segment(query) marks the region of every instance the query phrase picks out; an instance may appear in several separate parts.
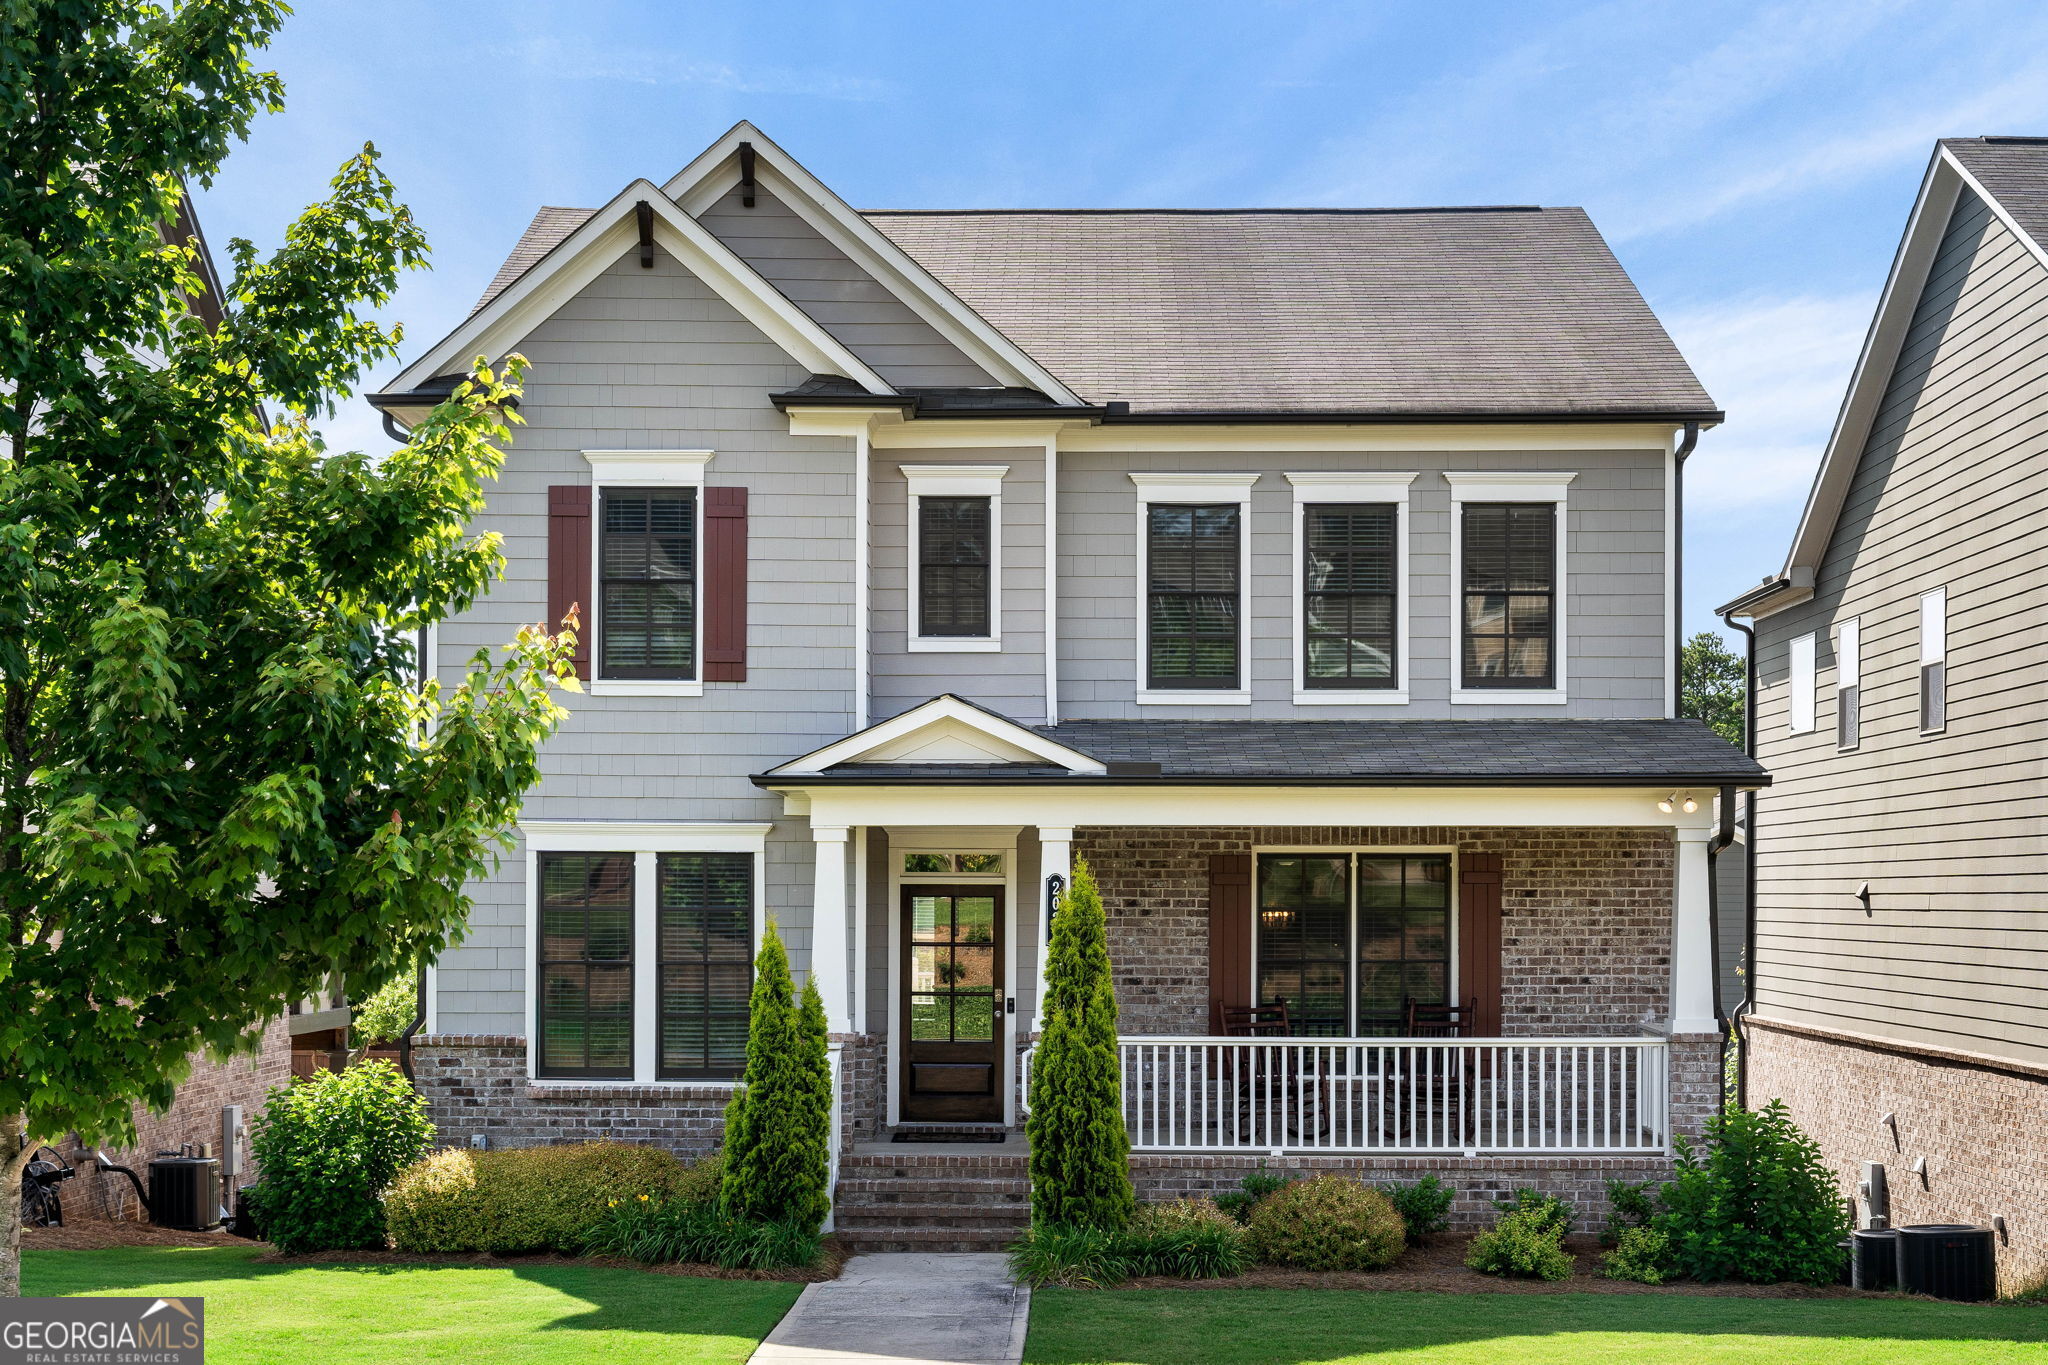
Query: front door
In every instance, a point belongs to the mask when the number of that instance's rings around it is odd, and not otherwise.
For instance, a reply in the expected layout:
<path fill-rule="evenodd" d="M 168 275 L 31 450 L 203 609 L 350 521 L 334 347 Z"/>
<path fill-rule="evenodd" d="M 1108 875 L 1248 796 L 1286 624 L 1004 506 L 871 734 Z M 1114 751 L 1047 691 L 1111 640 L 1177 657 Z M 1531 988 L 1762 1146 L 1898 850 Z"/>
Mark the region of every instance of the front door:
<path fill-rule="evenodd" d="M 1006 1001 L 1003 992 L 1003 892 L 999 887 L 910 886 L 902 889 L 903 999 L 900 1114 L 906 1122 L 1001 1122 L 1001 1036 Z"/>

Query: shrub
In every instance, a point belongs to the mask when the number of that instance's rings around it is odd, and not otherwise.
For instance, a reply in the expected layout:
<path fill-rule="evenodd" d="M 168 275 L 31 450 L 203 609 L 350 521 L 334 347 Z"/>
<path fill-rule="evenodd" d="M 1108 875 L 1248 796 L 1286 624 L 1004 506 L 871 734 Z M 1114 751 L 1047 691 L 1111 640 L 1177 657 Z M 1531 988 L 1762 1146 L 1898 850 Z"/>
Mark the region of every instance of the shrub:
<path fill-rule="evenodd" d="M 669 1200 L 689 1186 L 691 1178 L 679 1160 L 666 1150 L 616 1143 L 593 1143 L 490 1151 L 444 1150 L 408 1169 L 393 1186 L 388 1197 L 388 1224 L 392 1245 L 407 1251 L 518 1254 L 549 1251 L 573 1254 L 583 1249 L 587 1226 L 613 1201 Z"/>
<path fill-rule="evenodd" d="M 1409 1185 L 1388 1184 L 1380 1187 L 1403 1219 L 1411 1241 L 1419 1241 L 1448 1230 L 1449 1225 L 1448 1214 L 1457 1192 L 1432 1173 Z"/>
<path fill-rule="evenodd" d="M 1121 1230 L 1063 1225 L 1034 1224 L 1024 1238 L 1008 1252 L 1013 1277 L 1034 1286 L 1097 1288 L 1119 1284 L 1133 1274 Z"/>
<path fill-rule="evenodd" d="M 408 965 L 365 1000 L 351 1005 L 350 1037 L 358 1047 L 396 1041 L 416 1017 L 418 997 L 417 967 Z"/>
<path fill-rule="evenodd" d="M 1044 1030 L 1032 1068 L 1027 1126 L 1033 1222 L 1037 1224 L 1115 1229 L 1127 1224 L 1136 1203 L 1127 1165 L 1129 1143 L 1123 1119 L 1115 998 L 1102 903 L 1086 861 L 1080 859 L 1054 916 L 1046 960 Z"/>
<path fill-rule="evenodd" d="M 1610 1208 L 1608 1220 L 1599 1237 L 1601 1246 L 1616 1247 L 1627 1230 L 1648 1226 L 1656 1215 L 1660 1188 L 1656 1182 L 1632 1183 L 1619 1178 L 1609 1178 L 1606 1182 Z"/>
<path fill-rule="evenodd" d="M 1575 1260 L 1561 1247 L 1566 1226 L 1555 1209 L 1534 1200 L 1528 1206 L 1502 1215 L 1493 1228 L 1475 1237 L 1468 1250 L 1465 1265 L 1483 1274 L 1558 1281 L 1571 1277 Z"/>
<path fill-rule="evenodd" d="M 1843 1254 L 1838 1245 L 1850 1232 L 1846 1209 L 1818 1146 L 1793 1123 L 1781 1100 L 1755 1112 L 1728 1108 L 1708 1121 L 1705 1135 L 1710 1149 L 1703 1159 L 1680 1137 L 1675 1179 L 1663 1189 L 1664 1211 L 1655 1224 L 1669 1238 L 1673 1268 L 1702 1282 L 1733 1279 L 1759 1283 L 1797 1282 L 1818 1285 L 1832 1283 L 1840 1274 Z"/>
<path fill-rule="evenodd" d="M 814 980 L 807 981 L 800 1006 L 794 990 L 784 947 L 771 921 L 758 954 L 751 996 L 745 1081 L 728 1106 L 720 1201 L 725 1214 L 749 1223 L 784 1223 L 819 1230 L 829 1209 L 831 1084 L 824 1013 Z"/>
<path fill-rule="evenodd" d="M 1603 1272 L 1610 1278 L 1655 1285 L 1663 1283 L 1670 1275 L 1670 1245 L 1666 1235 L 1652 1226 L 1624 1227 L 1618 1234 L 1615 1248 L 1602 1257 Z"/>
<path fill-rule="evenodd" d="M 256 1210 L 270 1240 L 286 1253 L 334 1249 L 383 1248 L 385 1241 L 384 1192 L 396 1176 L 430 1149 L 434 1132 L 423 1101 L 395 1067 L 381 1061 L 329 1072 L 270 1091 L 264 1113 L 255 1120 L 251 1150 L 264 1175 Z"/>
<path fill-rule="evenodd" d="M 1495 1200 L 1495 1207 L 1505 1213 L 1529 1215 L 1536 1226 L 1554 1226 L 1559 1238 L 1571 1232 L 1574 1220 L 1571 1206 L 1556 1196 L 1541 1193 L 1533 1189 L 1524 1187 L 1516 1190 L 1513 1198 L 1505 1201 Z"/>
<path fill-rule="evenodd" d="M 703 1262 L 731 1269 L 777 1269 L 805 1267 L 817 1261 L 822 1239 L 816 1228 L 793 1222 L 753 1222 L 728 1216 L 713 1202 L 671 1196 L 664 1198 L 641 1195 L 611 1200 L 583 1232 L 582 1250 L 589 1254 L 622 1256 L 650 1263 Z"/>
<path fill-rule="evenodd" d="M 1334 1175 L 1323 1175 L 1292 1183 L 1260 1200 L 1250 1214 L 1249 1228 L 1252 1250 L 1261 1260 L 1311 1270 L 1377 1270 L 1392 1264 L 1405 1246 L 1406 1227 L 1385 1193 L 1357 1181 Z"/>
<path fill-rule="evenodd" d="M 1274 1173 L 1262 1165 L 1242 1178 L 1239 1190 L 1218 1195 L 1214 1203 L 1241 1224 L 1248 1222 L 1252 1210 L 1260 1200 L 1292 1183 L 1299 1177 Z"/>
<path fill-rule="evenodd" d="M 724 1153 L 722 1149 L 712 1153 L 685 1169 L 673 1187 L 673 1196 L 684 1201 L 703 1203 L 717 1203 L 721 1193 L 724 1167 Z"/>
<path fill-rule="evenodd" d="M 1240 1274 L 1252 1264 L 1244 1228 L 1209 1200 L 1184 1200 L 1141 1206 L 1122 1236 L 1122 1251 L 1134 1274 L 1170 1276 L 1186 1279 L 1216 1278 Z"/>

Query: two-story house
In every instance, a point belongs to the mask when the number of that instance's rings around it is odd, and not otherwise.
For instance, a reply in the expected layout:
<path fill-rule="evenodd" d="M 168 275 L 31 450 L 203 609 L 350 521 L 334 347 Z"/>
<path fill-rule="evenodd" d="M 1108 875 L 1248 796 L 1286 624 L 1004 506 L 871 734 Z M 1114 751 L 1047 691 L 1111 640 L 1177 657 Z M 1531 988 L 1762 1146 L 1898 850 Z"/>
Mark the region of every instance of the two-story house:
<path fill-rule="evenodd" d="M 2048 1272 L 2048 854 L 2040 802 L 2047 725 L 2038 672 L 2048 652 L 2039 624 L 2048 610 L 2048 556 L 2039 537 L 2048 483 L 2048 138 L 1948 139 L 1937 145 L 1784 567 L 1721 611 L 1753 622 L 1756 749 L 1778 778 L 1758 800 L 1753 952 L 1743 1030 L 1751 1101 L 1782 1097 L 1822 1144 L 1849 1194 L 1864 1182 L 1864 1162 L 1887 1165 L 1893 1222 L 1996 1222 L 2008 1240 L 1999 1269 L 2007 1293 Z"/>
<path fill-rule="evenodd" d="M 1019 1126 L 1049 903 L 1083 858 L 1103 888 L 1122 1008 L 1125 1100 L 1141 1190 L 1227 1185 L 1268 1152 L 1356 1171 L 1442 1170 L 1476 1191 L 1529 1183 L 1596 1198 L 1602 1176 L 1665 1170 L 1672 1131 L 1697 1127 L 1720 1090 L 1709 893 L 1716 793 L 1765 781 L 1757 764 L 1674 711 L 1681 461 L 1719 413 L 1581 210 L 857 211 L 746 123 L 664 182 L 634 181 L 601 209 L 542 209 L 470 318 L 374 399 L 398 423 L 417 420 L 478 354 L 530 357 L 522 427 L 480 525 L 504 534 L 509 574 L 487 601 L 439 629 L 439 670 L 580 605 L 584 675 L 503 871 L 477 885 L 469 935 L 439 957 L 419 1071 L 445 1135 L 509 1143 L 607 1135 L 707 1148 L 742 1058 L 750 952 L 770 917 L 821 988 L 836 1038 L 847 1164 L 904 1170 L 919 1148 L 869 1149 L 890 1138 L 998 1136 Z M 987 1157 L 1017 1175 L 1019 1137 Z"/>

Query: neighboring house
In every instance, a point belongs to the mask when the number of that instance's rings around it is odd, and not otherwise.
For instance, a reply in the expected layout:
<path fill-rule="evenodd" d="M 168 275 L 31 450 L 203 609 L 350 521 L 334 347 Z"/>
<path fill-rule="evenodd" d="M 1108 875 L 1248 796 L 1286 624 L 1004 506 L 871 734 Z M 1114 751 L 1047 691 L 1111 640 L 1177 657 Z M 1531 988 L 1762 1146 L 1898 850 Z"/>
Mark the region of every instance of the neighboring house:
<path fill-rule="evenodd" d="M 602 209 L 541 209 L 471 317 L 372 400 L 398 423 L 417 422 L 478 354 L 532 359 L 517 437 L 477 527 L 504 535 L 508 573 L 488 599 L 438 628 L 441 678 L 525 624 L 581 607 L 583 675 L 503 871 L 476 884 L 468 937 L 439 956 L 418 1070 L 446 1138 L 507 1143 L 613 1136 L 699 1151 L 713 1144 L 743 1053 L 749 956 L 770 917 L 821 990 L 839 1049 L 844 1219 L 860 1212 L 870 1244 L 963 1241 L 858 1206 L 887 1171 L 915 1169 L 915 1149 L 862 1150 L 885 1136 L 1018 1126 L 1050 895 L 1084 858 L 1103 888 L 1121 1003 L 1128 1116 L 1142 1190 L 1221 1187 L 1272 1151 L 1308 1166 L 1453 1174 L 1474 1217 L 1482 1194 L 1533 1183 L 1598 1206 L 1602 1177 L 1665 1172 L 1673 1130 L 1694 1130 L 1718 1100 L 1720 1068 L 1708 916 L 1715 794 L 1766 781 L 1755 762 L 1675 711 L 1677 464 L 1718 412 L 1581 210 L 858 212 L 745 123 L 665 182 L 633 181 Z M 1222 1039 L 1236 1009 L 1285 1001 L 1293 1039 Z M 1414 1007 L 1499 1044 L 1400 1045 Z M 1015 1198 L 1016 1140 L 976 1168 L 992 1197 Z"/>
<path fill-rule="evenodd" d="M 2048 500 L 2048 138 L 1967 138 L 1938 144 L 1783 571 L 1721 610 L 1754 621 L 1757 750 L 1778 780 L 1758 801 L 1752 1011 L 1744 1023 L 1751 1104 L 1783 1096 L 1853 1193 L 1867 1161 L 1887 1164 L 1894 1222 L 2004 1220 L 2001 1277 L 2007 1290 L 2048 1272 L 2048 896 L 2040 789 L 2048 720 L 2036 678 L 2047 655 L 2048 557 L 2039 534 Z"/>

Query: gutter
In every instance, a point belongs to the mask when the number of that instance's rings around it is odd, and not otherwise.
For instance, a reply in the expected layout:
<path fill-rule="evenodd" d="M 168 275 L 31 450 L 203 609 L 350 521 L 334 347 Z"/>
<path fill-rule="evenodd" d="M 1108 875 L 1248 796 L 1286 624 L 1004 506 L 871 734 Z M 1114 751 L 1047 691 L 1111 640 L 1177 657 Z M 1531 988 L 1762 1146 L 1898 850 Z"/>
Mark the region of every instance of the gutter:
<path fill-rule="evenodd" d="M 1305 777 L 1300 775 L 1110 774 L 1061 773 L 1047 776 L 963 775 L 866 774 L 831 771 L 816 773 L 764 773 L 750 776 L 753 785 L 772 790 L 830 787 L 1120 787 L 1441 788 L 1618 788 L 1660 792 L 1673 787 L 1734 789 L 1769 784 L 1770 778 L 1762 773 L 1667 774 L 1650 777 L 1643 774 L 1499 775 L 1480 777 L 1407 773 Z"/>
<path fill-rule="evenodd" d="M 1740 1021 L 1754 1013 L 1756 1001 L 1757 888 L 1756 884 L 1757 854 L 1759 836 L 1756 798 L 1754 789 L 1745 792 L 1745 847 L 1743 997 L 1730 1017 L 1740 1035 Z M 1746 597 L 1719 609 L 1725 624 L 1745 635 L 1745 662 L 1744 753 L 1756 759 L 1757 653 L 1754 626 L 1737 622 L 1734 613 L 1748 601 Z M 1736 1104 L 1747 1109 L 1749 1071 L 1746 1040 L 1740 1040 L 1737 1047 Z M 1763 585 L 1747 597 L 1766 595 L 1786 585 L 1784 579 Z"/>
<path fill-rule="evenodd" d="M 1707 848 L 1709 905 L 1710 952 L 1713 977 L 1713 990 L 1712 994 L 1717 1032 L 1721 1034 L 1725 1043 L 1727 1020 L 1723 1006 L 1721 987 L 1722 919 L 1716 863 L 1719 856 L 1733 842 L 1735 829 L 1734 804 L 1736 788 L 1724 785 L 1719 791 L 1717 801 L 1719 827 Z"/>

